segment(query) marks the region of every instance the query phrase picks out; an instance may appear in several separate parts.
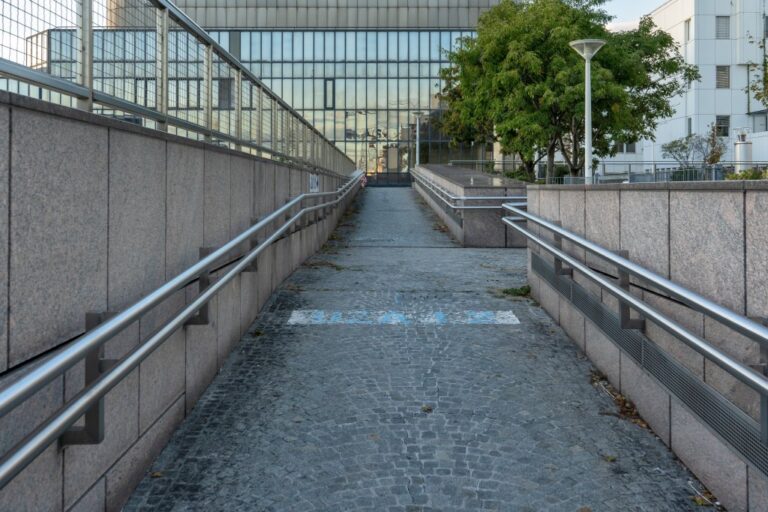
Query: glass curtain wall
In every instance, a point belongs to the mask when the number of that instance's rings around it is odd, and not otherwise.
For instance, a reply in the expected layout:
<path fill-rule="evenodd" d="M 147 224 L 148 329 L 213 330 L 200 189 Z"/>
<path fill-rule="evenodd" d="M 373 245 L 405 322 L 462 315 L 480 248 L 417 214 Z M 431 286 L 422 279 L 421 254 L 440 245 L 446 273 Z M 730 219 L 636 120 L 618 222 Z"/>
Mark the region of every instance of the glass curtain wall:
<path fill-rule="evenodd" d="M 453 158 L 467 157 L 466 151 L 450 148 L 448 138 L 436 129 L 434 121 L 441 109 L 436 96 L 444 86 L 439 77 L 439 70 L 447 64 L 447 51 L 455 48 L 458 38 L 474 34 L 468 31 L 382 31 L 242 31 L 212 32 L 213 36 L 290 105 L 300 112 L 329 139 L 334 142 L 361 167 L 371 172 L 396 171 L 413 164 L 415 149 L 414 112 L 424 112 L 420 141 L 422 162 L 445 162 Z"/>

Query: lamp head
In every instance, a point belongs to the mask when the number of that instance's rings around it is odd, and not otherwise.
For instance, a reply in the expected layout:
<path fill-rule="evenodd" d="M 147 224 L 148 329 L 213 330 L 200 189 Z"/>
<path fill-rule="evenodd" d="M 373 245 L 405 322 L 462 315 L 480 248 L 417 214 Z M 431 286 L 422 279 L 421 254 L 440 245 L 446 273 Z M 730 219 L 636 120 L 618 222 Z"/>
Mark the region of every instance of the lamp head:
<path fill-rule="evenodd" d="M 572 41 L 569 45 L 586 60 L 591 60 L 606 43 L 604 40 L 594 39 L 584 39 L 580 40 Z"/>

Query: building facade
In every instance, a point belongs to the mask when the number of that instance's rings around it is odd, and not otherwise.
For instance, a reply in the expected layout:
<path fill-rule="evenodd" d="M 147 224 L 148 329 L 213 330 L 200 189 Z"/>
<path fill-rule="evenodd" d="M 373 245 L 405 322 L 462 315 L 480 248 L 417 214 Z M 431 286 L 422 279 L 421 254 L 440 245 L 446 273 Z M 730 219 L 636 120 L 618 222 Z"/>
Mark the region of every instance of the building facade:
<path fill-rule="evenodd" d="M 422 161 L 445 162 L 452 159 L 477 158 L 477 148 L 452 147 L 447 136 L 437 130 L 435 121 L 442 113 L 437 95 L 444 87 L 439 77 L 440 69 L 447 65 L 447 52 L 454 48 L 462 37 L 472 36 L 480 16 L 500 0 L 296 0 L 179 0 L 175 3 L 267 85 L 368 172 L 396 171 L 413 165 L 415 152 L 415 113 L 424 112 L 420 136 Z M 123 20 L 135 19 L 136 0 L 110 0 L 108 18 L 110 28 L 127 28 Z M 228 82 L 218 80 L 219 98 L 226 103 Z"/>
<path fill-rule="evenodd" d="M 762 63 L 766 57 L 763 43 L 768 35 L 765 0 L 670 0 L 649 14 L 657 26 L 672 35 L 680 46 L 681 52 L 688 63 L 698 66 L 701 76 L 701 81 L 691 83 L 688 92 L 672 101 L 677 111 L 673 117 L 663 120 L 658 127 L 656 141 L 643 141 L 641 157 L 647 162 L 663 160 L 663 143 L 692 134 L 706 134 L 713 123 L 719 134 L 728 139 L 728 152 L 724 157 L 725 162 L 734 160 L 734 144 L 738 136 L 745 133 L 753 143 L 755 161 L 768 161 L 768 132 L 766 106 L 758 102 L 747 89 L 750 82 L 756 78 L 756 72 L 750 69 L 751 65 Z"/>

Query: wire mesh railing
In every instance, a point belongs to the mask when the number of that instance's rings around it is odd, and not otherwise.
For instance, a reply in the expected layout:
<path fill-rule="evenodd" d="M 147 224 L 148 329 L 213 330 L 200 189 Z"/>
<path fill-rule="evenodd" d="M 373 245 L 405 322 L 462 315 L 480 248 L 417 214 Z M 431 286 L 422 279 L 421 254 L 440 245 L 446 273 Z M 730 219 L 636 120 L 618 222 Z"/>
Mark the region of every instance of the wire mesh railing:
<path fill-rule="evenodd" d="M 542 163 L 537 164 L 533 174 L 529 177 L 531 181 L 541 184 L 575 185 L 592 184 L 633 183 L 685 182 L 696 181 L 747 180 L 768 179 L 768 162 L 745 162 L 723 161 L 716 164 L 701 162 L 683 162 L 657 161 L 648 162 L 634 161 L 604 161 L 598 163 L 593 170 L 593 177 L 585 180 L 583 174 L 572 174 L 568 165 L 563 162 L 555 162 L 553 175 L 547 176 L 546 164 Z M 494 175 L 505 175 L 509 177 L 520 178 L 526 177 L 522 164 L 511 160 L 452 160 L 449 165 L 467 168 Z"/>
<path fill-rule="evenodd" d="M 263 83 L 169 0 L 0 0 L 0 89 L 64 105 L 83 109 L 190 138 L 207 141 L 260 156 L 350 174 L 355 164 L 339 149 Z"/>

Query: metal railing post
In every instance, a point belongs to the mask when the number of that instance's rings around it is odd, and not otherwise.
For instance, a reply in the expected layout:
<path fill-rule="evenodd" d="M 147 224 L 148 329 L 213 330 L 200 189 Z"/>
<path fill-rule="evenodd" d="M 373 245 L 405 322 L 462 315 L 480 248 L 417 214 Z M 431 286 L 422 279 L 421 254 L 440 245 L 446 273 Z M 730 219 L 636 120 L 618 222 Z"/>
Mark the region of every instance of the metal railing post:
<path fill-rule="evenodd" d="M 157 12 L 157 64 L 156 107 L 159 113 L 163 116 L 164 120 L 158 122 L 158 129 L 162 131 L 167 131 L 167 125 L 169 88 L 168 86 L 169 74 L 168 57 L 169 17 L 167 9 L 159 9 Z"/>
<path fill-rule="evenodd" d="M 234 92 L 235 98 L 234 102 L 235 122 L 235 137 L 238 142 L 235 146 L 236 151 L 242 149 L 243 134 L 242 125 L 243 116 L 242 118 L 242 71 L 236 69 L 234 83 Z"/>
<path fill-rule="evenodd" d="M 203 101 L 204 125 L 206 129 L 205 140 L 209 142 L 213 141 L 211 132 L 213 128 L 213 47 L 207 44 L 204 51 L 203 73 L 204 87 Z"/>
<path fill-rule="evenodd" d="M 88 98 L 77 98 L 77 108 L 88 111 L 93 111 L 93 19 L 92 15 L 93 7 L 93 0 L 77 0 L 77 28 L 76 33 L 80 43 L 80 47 L 76 50 L 76 83 L 88 89 Z"/>

